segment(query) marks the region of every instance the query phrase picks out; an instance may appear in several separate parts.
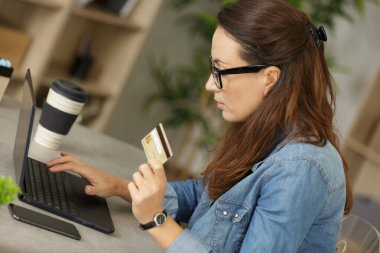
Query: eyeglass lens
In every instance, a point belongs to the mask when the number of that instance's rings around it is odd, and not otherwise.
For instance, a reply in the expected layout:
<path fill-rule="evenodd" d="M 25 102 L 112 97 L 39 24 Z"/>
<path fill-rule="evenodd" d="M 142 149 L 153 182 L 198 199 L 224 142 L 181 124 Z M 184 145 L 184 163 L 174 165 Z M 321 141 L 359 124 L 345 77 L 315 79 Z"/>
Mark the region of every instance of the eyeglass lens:
<path fill-rule="evenodd" d="M 222 88 L 222 84 L 221 81 L 220 76 L 214 66 L 211 57 L 209 60 L 210 68 L 210 70 L 212 74 L 214 81 L 215 85 L 220 89 Z"/>

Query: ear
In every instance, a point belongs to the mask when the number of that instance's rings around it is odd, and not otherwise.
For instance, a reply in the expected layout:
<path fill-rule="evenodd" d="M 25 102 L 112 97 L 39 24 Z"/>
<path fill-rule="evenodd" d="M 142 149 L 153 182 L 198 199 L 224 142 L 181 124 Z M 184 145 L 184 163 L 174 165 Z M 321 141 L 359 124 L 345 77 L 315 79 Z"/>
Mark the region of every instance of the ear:
<path fill-rule="evenodd" d="M 278 67 L 274 66 L 270 66 L 264 70 L 264 74 L 266 78 L 266 80 L 264 90 L 264 96 L 267 96 L 277 82 L 280 76 L 281 71 Z"/>

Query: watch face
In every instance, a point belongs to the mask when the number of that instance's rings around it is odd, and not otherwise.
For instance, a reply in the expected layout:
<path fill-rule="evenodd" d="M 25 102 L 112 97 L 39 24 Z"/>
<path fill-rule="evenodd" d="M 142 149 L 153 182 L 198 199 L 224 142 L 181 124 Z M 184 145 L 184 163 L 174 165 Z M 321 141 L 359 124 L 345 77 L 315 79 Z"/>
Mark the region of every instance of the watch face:
<path fill-rule="evenodd" d="M 157 225 L 163 225 L 165 223 L 166 219 L 166 215 L 162 213 L 160 213 L 156 215 L 155 219 L 154 219 Z"/>

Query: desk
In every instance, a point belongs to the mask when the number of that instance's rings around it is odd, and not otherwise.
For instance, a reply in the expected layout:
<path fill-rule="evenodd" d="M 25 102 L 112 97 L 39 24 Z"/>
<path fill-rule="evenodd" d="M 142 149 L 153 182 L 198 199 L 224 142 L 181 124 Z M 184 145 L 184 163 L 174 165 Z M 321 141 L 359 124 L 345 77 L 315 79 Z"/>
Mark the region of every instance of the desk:
<path fill-rule="evenodd" d="M 130 205 L 122 199 L 116 197 L 112 197 L 107 199 L 116 231 L 110 235 L 104 234 L 76 223 L 74 223 L 83 238 L 78 241 L 14 220 L 9 213 L 7 205 L 0 206 L 0 253 L 6 253 L 21 252 L 25 253 L 40 252 L 81 252 L 142 252 L 146 253 L 153 252 L 164 252 L 146 232 L 140 231 L 138 223 L 133 216 Z M 94 132 L 79 125 L 74 125 L 62 146 L 62 150 L 75 154 L 92 166 L 103 169 L 121 177 L 130 178 L 137 166 L 146 160 L 145 156 L 140 149 L 104 135 Z M 0 175 L 14 178 L 13 149 L 17 123 L 19 114 L 18 105 L 14 100 L 8 97 L 3 97 L 0 107 Z M 46 150 L 33 142 L 29 155 L 35 158 L 39 158 L 45 161 L 58 156 L 58 152 Z M 52 216 L 59 217 L 22 202 L 17 199 L 13 202 Z M 35 127 L 38 122 L 38 115 L 35 121 Z"/>

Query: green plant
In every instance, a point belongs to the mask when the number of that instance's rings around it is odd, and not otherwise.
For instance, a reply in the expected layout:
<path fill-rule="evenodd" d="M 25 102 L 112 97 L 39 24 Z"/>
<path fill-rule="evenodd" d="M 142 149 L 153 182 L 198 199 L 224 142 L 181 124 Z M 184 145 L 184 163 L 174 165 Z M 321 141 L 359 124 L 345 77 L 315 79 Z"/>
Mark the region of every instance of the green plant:
<path fill-rule="evenodd" d="M 162 121 L 170 127 L 176 127 L 192 123 L 198 124 L 202 127 L 204 139 L 200 142 L 206 146 L 212 144 L 215 136 L 215 132 L 212 128 L 209 120 L 205 111 L 199 110 L 199 100 L 203 93 L 204 84 L 209 75 L 208 58 L 210 50 L 210 44 L 212 36 L 217 24 L 216 13 L 220 6 L 234 0 L 207 0 L 214 9 L 196 11 L 182 18 L 183 23 L 189 26 L 189 31 L 193 37 L 200 37 L 200 42 L 193 55 L 193 60 L 191 64 L 183 66 L 178 66 L 171 69 L 168 66 L 167 59 L 155 61 L 151 65 L 151 73 L 156 82 L 158 89 L 156 93 L 149 95 L 146 99 L 143 107 L 144 111 L 148 111 L 155 103 L 159 102 L 167 104 L 170 111 L 169 116 Z M 333 29 L 336 17 L 342 17 L 351 21 L 352 19 L 347 7 L 350 6 L 355 8 L 359 13 L 363 14 L 366 0 L 337 0 L 333 1 L 319 0 L 286 0 L 297 8 L 308 13 L 311 18 L 316 25 L 324 25 Z M 173 0 L 172 3 L 173 8 L 181 10 L 196 4 L 205 3 L 204 0 Z M 370 0 L 370 1 L 378 4 L 379 0 Z M 335 61 L 329 57 L 329 63 Z"/>
<path fill-rule="evenodd" d="M 354 7 L 360 14 L 364 14 L 365 6 L 366 2 L 378 3 L 378 0 L 343 0 L 325 1 L 321 0 L 317 1 L 309 0 L 286 0 L 290 3 L 297 8 L 308 13 L 312 20 L 317 24 L 322 24 L 334 29 L 335 22 L 335 18 L 340 16 L 349 20 L 352 21 L 352 17 L 349 13 L 349 9 L 346 7 L 350 6 Z"/>
<path fill-rule="evenodd" d="M 0 205 L 5 204 L 12 201 L 18 193 L 22 192 L 21 191 L 17 184 L 13 181 L 10 177 L 6 178 L 0 176 Z"/>

